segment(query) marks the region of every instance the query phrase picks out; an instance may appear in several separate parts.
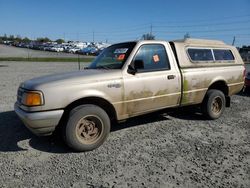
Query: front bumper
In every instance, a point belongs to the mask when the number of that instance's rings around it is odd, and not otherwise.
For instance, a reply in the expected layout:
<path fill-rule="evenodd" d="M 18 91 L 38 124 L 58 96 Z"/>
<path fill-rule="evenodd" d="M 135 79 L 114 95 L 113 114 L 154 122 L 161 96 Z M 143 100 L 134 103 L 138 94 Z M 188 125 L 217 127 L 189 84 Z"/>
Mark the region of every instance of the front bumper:
<path fill-rule="evenodd" d="M 28 129 L 35 134 L 39 136 L 44 136 L 52 134 L 59 122 L 62 116 L 64 111 L 62 110 L 57 110 L 41 112 L 27 112 L 23 110 L 18 107 L 17 102 L 14 107 L 16 113 L 23 122 Z"/>

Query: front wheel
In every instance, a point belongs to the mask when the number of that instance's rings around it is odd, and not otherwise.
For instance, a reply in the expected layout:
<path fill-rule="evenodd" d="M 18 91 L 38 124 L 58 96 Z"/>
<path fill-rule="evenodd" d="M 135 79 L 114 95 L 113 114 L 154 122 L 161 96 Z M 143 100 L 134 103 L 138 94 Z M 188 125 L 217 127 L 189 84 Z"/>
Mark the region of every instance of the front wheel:
<path fill-rule="evenodd" d="M 64 137 L 67 145 L 77 151 L 89 151 L 97 148 L 104 143 L 110 131 L 110 121 L 109 117 L 105 111 L 101 108 L 95 105 L 89 105 L 83 105 L 76 108 L 71 111 L 69 119 L 65 128 L 65 135 Z"/>
<path fill-rule="evenodd" d="M 220 117 L 224 111 L 225 109 L 225 97 L 224 93 L 219 90 L 213 89 L 212 89 L 208 91 L 203 101 L 202 106 L 202 111 L 205 116 L 209 119 L 216 119 Z"/>

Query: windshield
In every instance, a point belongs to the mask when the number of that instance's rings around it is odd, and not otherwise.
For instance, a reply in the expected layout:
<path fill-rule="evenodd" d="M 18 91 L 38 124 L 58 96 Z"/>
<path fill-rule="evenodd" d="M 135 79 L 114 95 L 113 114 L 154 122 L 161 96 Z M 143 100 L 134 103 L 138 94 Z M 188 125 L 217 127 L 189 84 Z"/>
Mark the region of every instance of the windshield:
<path fill-rule="evenodd" d="M 88 68 L 93 69 L 121 69 L 131 52 L 136 44 L 136 42 L 130 42 L 126 43 L 122 43 L 113 45 L 103 50 L 103 51 L 91 64 Z"/>

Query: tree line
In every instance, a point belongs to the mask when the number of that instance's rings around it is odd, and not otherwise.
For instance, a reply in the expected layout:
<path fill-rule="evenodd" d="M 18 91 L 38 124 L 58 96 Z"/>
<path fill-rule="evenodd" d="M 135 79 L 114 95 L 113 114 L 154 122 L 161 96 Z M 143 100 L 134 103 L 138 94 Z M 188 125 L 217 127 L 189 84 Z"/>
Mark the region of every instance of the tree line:
<path fill-rule="evenodd" d="M 22 37 L 18 35 L 16 36 L 12 35 L 8 35 L 4 34 L 3 36 L 0 36 L 0 43 L 4 43 L 6 41 L 13 43 L 25 43 L 27 44 L 33 41 L 34 42 L 43 43 L 54 42 L 58 42 L 56 43 L 61 44 L 65 42 L 63 39 L 58 39 L 54 41 L 50 39 L 47 37 L 40 37 L 34 40 L 32 40 L 27 37 Z"/>
<path fill-rule="evenodd" d="M 13 36 L 15 35 L 9 35 L 5 34 L 2 36 L 0 36 L 0 43 L 4 43 L 6 40 L 6 42 L 15 44 L 22 43 L 29 44 L 31 42 L 45 43 L 52 42 L 58 42 L 56 43 L 61 44 L 65 42 L 66 41 L 60 38 L 54 41 L 50 39 L 47 37 L 40 37 L 34 40 L 32 40 L 27 37 L 22 37 L 19 35 Z M 147 33 L 142 35 L 141 39 L 146 40 L 155 40 L 155 36 L 154 35 L 150 33 Z"/>

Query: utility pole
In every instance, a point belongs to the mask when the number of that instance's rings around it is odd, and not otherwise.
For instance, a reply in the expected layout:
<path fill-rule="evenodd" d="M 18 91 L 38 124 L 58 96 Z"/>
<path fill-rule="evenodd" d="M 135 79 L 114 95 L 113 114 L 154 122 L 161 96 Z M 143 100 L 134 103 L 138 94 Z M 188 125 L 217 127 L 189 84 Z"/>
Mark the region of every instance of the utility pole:
<path fill-rule="evenodd" d="M 152 36 L 152 33 L 153 27 L 151 23 L 150 28 L 150 36 Z"/>
<path fill-rule="evenodd" d="M 95 41 L 95 32 L 93 30 L 93 44 Z"/>
<path fill-rule="evenodd" d="M 232 44 L 234 47 L 236 37 L 234 36 Z"/>
<path fill-rule="evenodd" d="M 79 52 L 78 55 L 78 69 L 79 71 L 81 67 L 80 66 L 80 61 Z"/>
<path fill-rule="evenodd" d="M 77 41 L 79 41 L 79 32 L 77 32 Z"/>

